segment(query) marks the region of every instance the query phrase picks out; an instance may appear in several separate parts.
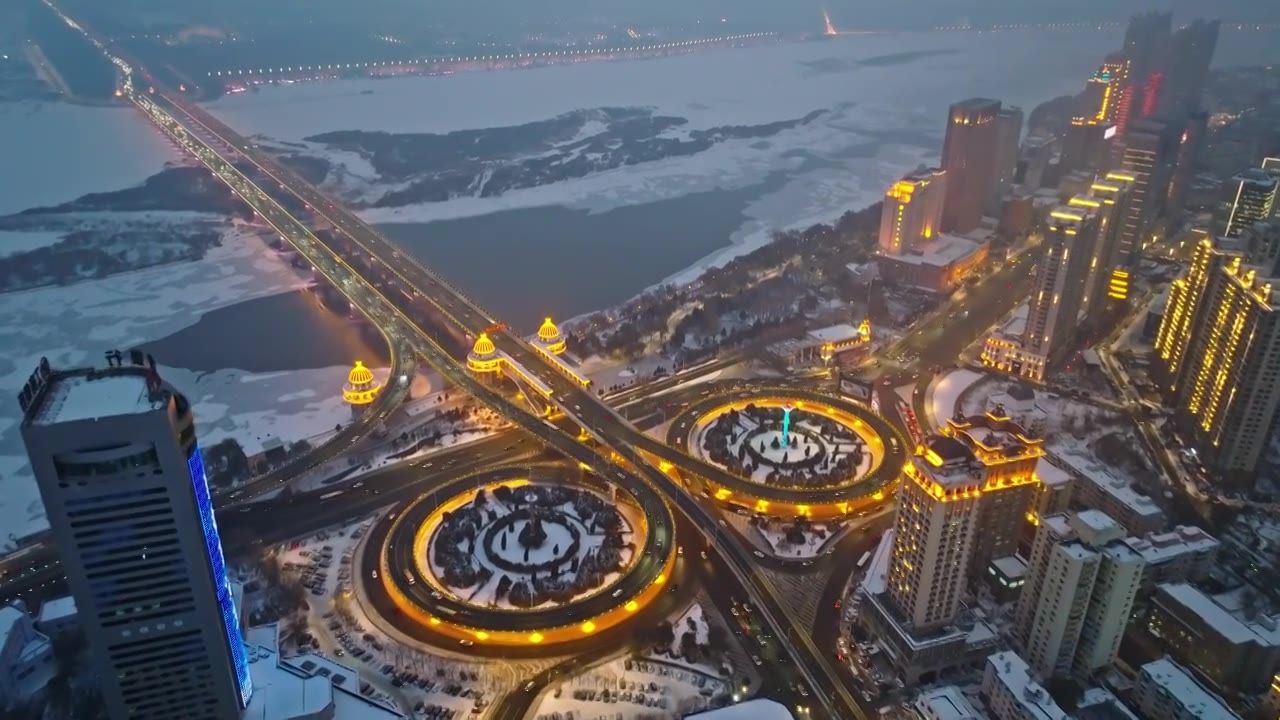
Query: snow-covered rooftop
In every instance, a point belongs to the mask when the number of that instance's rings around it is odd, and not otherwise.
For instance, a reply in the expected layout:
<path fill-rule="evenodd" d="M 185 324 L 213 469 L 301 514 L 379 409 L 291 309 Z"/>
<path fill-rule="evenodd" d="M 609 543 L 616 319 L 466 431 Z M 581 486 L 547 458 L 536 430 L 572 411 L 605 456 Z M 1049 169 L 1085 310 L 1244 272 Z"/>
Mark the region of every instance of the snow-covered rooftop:
<path fill-rule="evenodd" d="M 926 717 L 938 720 L 982 720 L 984 716 L 968 700 L 957 686 L 945 686 L 923 692 L 917 697 L 915 704 L 919 712 Z"/>
<path fill-rule="evenodd" d="M 18 607 L 12 605 L 8 605 L 0 608 L 0 651 L 6 647 L 8 641 L 8 637 L 15 625 L 22 621 L 26 616 L 25 612 Z"/>
<path fill-rule="evenodd" d="M 888 529 L 884 533 L 867 567 L 862 586 L 866 593 L 874 595 L 887 591 L 887 578 L 895 532 L 893 529 Z"/>
<path fill-rule="evenodd" d="M 1208 595 L 1188 583 L 1165 583 L 1157 587 L 1174 602 L 1198 616 L 1205 625 L 1213 629 L 1231 642 L 1239 644 L 1254 642 L 1266 647 L 1280 646 L 1280 626 L 1272 618 L 1264 617 L 1261 621 L 1247 622 L 1239 618 Z"/>
<path fill-rule="evenodd" d="M 46 623 L 77 615 L 77 609 L 74 598 L 70 596 L 64 596 L 45 601 L 40 608 L 37 621 L 41 623 Z"/>
<path fill-rule="evenodd" d="M 1092 687 L 1085 690 L 1076 708 L 1075 715 L 1078 720 L 1139 720 L 1137 716 L 1124 705 L 1115 695 L 1105 688 L 1097 687 Z"/>
<path fill-rule="evenodd" d="M 93 372 L 80 374 L 52 375 L 43 400 L 35 410 L 32 421 L 39 424 L 51 424 L 122 415 L 140 414 L 160 407 L 161 403 L 152 401 L 145 375 L 131 367 L 118 372 L 106 371 L 101 373 Z"/>
<path fill-rule="evenodd" d="M 1201 528 L 1193 526 L 1179 526 L 1169 531 L 1161 533 L 1149 533 L 1144 536 L 1127 538 L 1125 542 L 1143 557 L 1147 564 L 1157 564 L 1171 560 L 1184 555 L 1212 551 L 1219 546 L 1219 542 Z"/>
<path fill-rule="evenodd" d="M 840 324 L 809 331 L 808 336 L 817 342 L 826 343 L 841 343 L 851 341 L 861 337 L 862 334 L 858 328 L 850 324 Z"/>
<path fill-rule="evenodd" d="M 1056 486 L 1068 483 L 1072 480 L 1073 476 L 1047 459 L 1047 456 L 1042 456 L 1037 461 L 1035 473 L 1040 480 L 1042 484 L 1049 486 Z"/>
<path fill-rule="evenodd" d="M 1162 689 L 1170 696 L 1176 699 L 1181 706 L 1191 711 L 1199 720 L 1238 720 L 1239 716 L 1230 709 L 1220 697 L 1202 686 L 1186 670 L 1170 659 L 1164 658 L 1143 665 L 1140 669 L 1140 678 L 1149 678 L 1150 682 Z"/>
<path fill-rule="evenodd" d="M 1128 480 L 1118 477 L 1105 467 L 1090 459 L 1074 453 L 1063 453 L 1058 456 L 1066 462 L 1088 481 L 1106 494 L 1138 515 L 1146 517 L 1164 514 L 1162 510 L 1156 505 L 1153 499 L 1135 490 Z"/>
<path fill-rule="evenodd" d="M 1011 579 L 1023 578 L 1026 574 L 1027 564 L 1020 558 L 1016 556 L 1005 556 L 993 560 L 991 564 L 997 568 L 1004 577 Z"/>
<path fill-rule="evenodd" d="M 1013 699 L 1022 709 L 1022 717 L 1037 720 L 1068 720 L 1066 713 L 1062 710 L 1033 676 L 1027 663 L 1018 655 L 1011 651 L 1003 651 L 989 656 L 987 660 L 988 675 L 1005 687 Z"/>
<path fill-rule="evenodd" d="M 272 624 L 250 628 L 246 634 L 246 648 L 254 691 L 249 705 L 242 713 L 241 720 L 291 720 L 295 718 L 329 717 L 333 720 L 396 720 L 405 717 L 390 708 L 360 695 L 360 677 L 358 671 L 315 654 L 305 654 L 285 659 L 279 654 L 279 625 Z"/>
<path fill-rule="evenodd" d="M 761 698 L 748 701 L 716 710 L 693 714 L 686 716 L 686 720 L 795 720 L 791 712 L 783 705 L 775 701 Z"/>
<path fill-rule="evenodd" d="M 885 256 L 892 260 L 916 265 L 929 265 L 943 267 L 953 264 L 978 252 L 982 246 L 978 243 L 955 235 L 942 234 L 936 240 L 921 246 L 917 250 L 899 255 Z"/>

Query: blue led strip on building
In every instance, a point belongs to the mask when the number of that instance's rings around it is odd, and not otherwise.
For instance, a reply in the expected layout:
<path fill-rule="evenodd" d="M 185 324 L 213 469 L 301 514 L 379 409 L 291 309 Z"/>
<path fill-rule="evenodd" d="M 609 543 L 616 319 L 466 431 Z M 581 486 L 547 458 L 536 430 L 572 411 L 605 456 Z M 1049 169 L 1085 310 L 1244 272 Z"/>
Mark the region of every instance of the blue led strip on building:
<path fill-rule="evenodd" d="M 201 452 L 198 445 L 193 448 L 191 456 L 188 460 L 188 469 L 192 480 L 197 508 L 216 589 L 219 606 L 240 692 L 241 708 L 247 707 L 253 690 L 237 610 L 234 603 L 225 567 L 225 562 L 218 533 Z"/>

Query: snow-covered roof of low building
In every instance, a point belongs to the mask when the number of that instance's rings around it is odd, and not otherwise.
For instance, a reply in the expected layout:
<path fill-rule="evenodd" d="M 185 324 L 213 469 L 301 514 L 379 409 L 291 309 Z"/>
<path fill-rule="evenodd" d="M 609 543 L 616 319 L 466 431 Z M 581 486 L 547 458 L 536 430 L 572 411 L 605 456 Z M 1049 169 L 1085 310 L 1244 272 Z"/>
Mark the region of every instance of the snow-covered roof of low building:
<path fill-rule="evenodd" d="M 274 624 L 250 628 L 245 636 L 247 656 L 254 691 L 248 707 L 242 713 L 241 720 L 284 720 L 322 716 L 338 720 L 398 720 L 405 717 L 391 707 L 360 695 L 360 677 L 358 671 L 318 655 L 311 653 L 283 659 L 279 651 L 279 626 Z"/>
<path fill-rule="evenodd" d="M 1239 715 L 1232 711 L 1220 697 L 1204 687 L 1187 671 L 1168 657 L 1142 665 L 1140 669 L 1140 678 L 1149 678 L 1152 683 L 1163 690 L 1183 707 L 1191 711 L 1201 720 L 1239 720 Z"/>
<path fill-rule="evenodd" d="M 1065 462 L 1094 485 L 1136 514 L 1145 517 L 1163 515 L 1163 511 L 1156 504 L 1153 499 L 1135 490 L 1128 480 L 1116 476 L 1107 468 L 1090 459 L 1074 453 L 1060 453 L 1059 458 Z"/>
<path fill-rule="evenodd" d="M 45 601 L 40 608 L 37 621 L 41 623 L 47 623 L 75 616 L 78 611 L 73 596 L 64 596 Z"/>
<path fill-rule="evenodd" d="M 987 668 L 998 682 L 1002 684 L 1023 710 L 1022 716 L 1039 720 L 1069 720 L 1067 716 L 1035 678 L 1025 660 L 1013 651 L 1003 651 L 989 656 L 987 660 Z"/>
<path fill-rule="evenodd" d="M 807 336 L 818 342 L 825 343 L 839 343 L 851 341 L 861 337 L 862 333 L 858 328 L 850 324 L 840 324 L 809 331 Z"/>
<path fill-rule="evenodd" d="M 882 593 L 887 590 L 887 578 L 895 532 L 893 529 L 888 529 L 884 533 L 867 567 L 862 586 L 865 592 L 873 595 Z"/>
<path fill-rule="evenodd" d="M 972 705 L 957 686 L 945 686 L 923 692 L 916 699 L 914 703 L 920 713 L 933 720 L 984 720 L 984 715 Z"/>
<path fill-rule="evenodd" d="M 1074 478 L 1070 473 L 1062 469 L 1050 461 L 1046 456 L 1042 456 L 1037 461 L 1035 473 L 1043 485 L 1054 486 L 1068 483 Z"/>
<path fill-rule="evenodd" d="M 1188 583 L 1166 583 L 1158 586 L 1158 590 L 1174 602 L 1199 617 L 1204 624 L 1213 629 L 1231 642 L 1237 644 L 1252 642 L 1268 647 L 1280 646 L 1280 625 L 1272 618 L 1264 616 L 1258 621 L 1247 621 L 1238 617 L 1213 598 Z"/>
<path fill-rule="evenodd" d="M 1159 533 L 1149 533 L 1141 537 L 1126 538 L 1124 542 L 1141 555 L 1149 565 L 1162 563 L 1184 555 L 1210 551 L 1218 547 L 1220 543 L 1200 527 L 1192 526 L 1178 526 L 1167 532 Z"/>
<path fill-rule="evenodd" d="M 993 559 L 990 563 L 1005 577 L 1011 579 L 1017 579 L 1025 576 L 1027 568 L 1027 564 L 1021 559 L 1016 556 L 1007 556 Z"/>
<path fill-rule="evenodd" d="M 723 708 L 685 716 L 687 720 L 795 720 L 793 715 L 785 706 L 775 701 L 761 698 L 750 700 Z"/>
<path fill-rule="evenodd" d="M 915 250 L 898 255 L 886 256 L 882 257 L 895 261 L 916 265 L 928 265 L 940 267 L 946 267 L 972 255 L 980 250 L 981 244 L 956 235 L 941 234 L 935 240 L 920 246 Z"/>
<path fill-rule="evenodd" d="M 8 641 L 8 637 L 14 626 L 26 617 L 26 613 L 20 608 L 13 605 L 6 605 L 0 609 L 0 651 L 4 648 Z"/>
<path fill-rule="evenodd" d="M 1097 687 L 1091 687 L 1084 692 L 1075 710 L 1075 720 L 1140 720 L 1137 716 L 1131 711 L 1112 693 L 1105 688 Z"/>

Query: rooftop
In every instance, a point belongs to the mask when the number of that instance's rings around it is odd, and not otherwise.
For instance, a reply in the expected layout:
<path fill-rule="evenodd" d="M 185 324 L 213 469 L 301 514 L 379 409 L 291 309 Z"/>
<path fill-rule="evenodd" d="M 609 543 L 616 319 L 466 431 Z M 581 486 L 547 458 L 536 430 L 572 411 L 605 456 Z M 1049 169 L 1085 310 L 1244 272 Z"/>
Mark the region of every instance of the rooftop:
<path fill-rule="evenodd" d="M 1027 663 L 1018 655 L 1011 651 L 1003 651 L 989 656 L 987 660 L 987 672 L 1008 689 L 1013 698 L 1021 707 L 1023 717 L 1038 720 L 1068 720 L 1068 716 L 1055 702 L 1033 676 Z"/>
<path fill-rule="evenodd" d="M 1036 476 L 1040 479 L 1041 483 L 1048 486 L 1055 486 L 1068 483 L 1072 480 L 1073 476 L 1050 461 L 1046 456 L 1042 456 L 1037 461 L 1035 472 Z"/>
<path fill-rule="evenodd" d="M 1115 475 L 1107 468 L 1088 458 L 1072 453 L 1063 453 L 1058 456 L 1093 485 L 1135 514 L 1145 517 L 1163 516 L 1163 511 L 1155 504 L 1154 500 L 1134 489 L 1128 481 Z"/>
<path fill-rule="evenodd" d="M 995 567 L 1003 576 L 1011 580 L 1022 578 L 1026 575 L 1027 565 L 1023 560 L 1016 556 L 1005 556 L 991 561 L 991 565 Z"/>
<path fill-rule="evenodd" d="M 937 239 L 920 246 L 915 250 L 898 255 L 881 257 L 904 263 L 920 265 L 930 265 L 942 267 L 948 266 L 972 255 L 982 249 L 980 244 L 955 235 L 941 234 Z"/>
<path fill-rule="evenodd" d="M 982 720 L 985 716 L 970 703 L 957 686 L 946 686 L 926 691 L 920 694 L 914 704 L 923 711 L 927 710 L 929 716 L 938 720 Z"/>
<path fill-rule="evenodd" d="M 850 324 L 840 324 L 824 328 L 813 330 L 808 333 L 809 337 L 818 342 L 824 343 L 828 342 L 836 344 L 858 339 L 862 337 L 862 333 L 859 328 Z"/>
<path fill-rule="evenodd" d="M 1194 712 L 1196 716 L 1202 720 L 1238 720 L 1239 716 L 1230 709 L 1221 698 L 1201 685 L 1182 666 L 1167 658 L 1144 664 L 1140 669 L 1140 678 L 1146 679 L 1162 689 L 1178 701 L 1181 706 Z"/>
<path fill-rule="evenodd" d="M 43 623 L 75 616 L 78 611 L 73 596 L 64 596 L 45 601 L 40 607 L 37 621 Z"/>
<path fill-rule="evenodd" d="M 166 395 L 151 393 L 151 373 L 146 367 L 121 367 L 102 369 L 89 368 L 64 372 L 56 371 L 49 375 L 41 393 L 37 394 L 28 410 L 28 421 L 35 424 L 53 424 L 118 416 L 140 414 L 163 408 Z"/>
<path fill-rule="evenodd" d="M 1104 688 L 1093 687 L 1086 690 L 1078 703 L 1075 713 L 1076 720 L 1138 720 L 1137 716 L 1131 711 L 1112 693 Z"/>
<path fill-rule="evenodd" d="M 794 720 L 794 717 L 786 707 L 775 701 L 767 699 L 754 699 L 723 708 L 685 716 L 687 720 Z"/>
<path fill-rule="evenodd" d="M 1208 595 L 1188 583 L 1166 583 L 1158 586 L 1157 604 L 1165 597 L 1199 617 L 1203 623 L 1232 643 L 1241 644 L 1252 642 L 1268 647 L 1280 646 L 1280 629 L 1274 619 L 1264 616 L 1258 620 L 1250 622 L 1238 617 Z"/>
<path fill-rule="evenodd" d="M 1144 536 L 1127 538 L 1124 542 L 1141 555 L 1148 564 L 1157 564 L 1188 554 L 1214 551 L 1219 546 L 1219 542 L 1202 529 L 1194 526 L 1179 526 L 1169 531 L 1161 533 L 1149 533 Z"/>

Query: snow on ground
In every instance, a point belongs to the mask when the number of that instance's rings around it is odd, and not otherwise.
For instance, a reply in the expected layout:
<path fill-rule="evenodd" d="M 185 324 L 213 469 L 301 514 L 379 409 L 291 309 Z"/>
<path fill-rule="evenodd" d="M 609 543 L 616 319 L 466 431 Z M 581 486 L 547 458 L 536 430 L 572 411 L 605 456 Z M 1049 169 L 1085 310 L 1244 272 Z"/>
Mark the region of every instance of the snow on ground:
<path fill-rule="evenodd" d="M 817 121 L 764 140 L 730 140 L 694 156 L 644 163 L 490 198 L 462 198 L 447 202 L 365 211 L 364 219 L 375 222 L 423 221 L 478 215 L 513 208 L 563 204 L 595 211 L 715 189 L 739 188 L 759 183 L 776 171 L 796 173 L 747 208 L 747 219 L 729 239 L 731 244 L 667 279 L 681 282 L 767 242 L 770 230 L 830 221 L 845 210 L 875 203 L 888 183 L 920 164 L 936 162 L 948 103 L 969 95 L 996 96 L 1027 109 L 1056 95 L 1078 92 L 1079 83 L 1118 42 L 1114 33 L 1039 33 L 891 34 L 840 38 L 830 42 L 767 44 L 636 62 L 585 63 L 528 70 L 395 79 L 304 83 L 223 97 L 208 106 L 217 116 L 246 131 L 289 142 L 322 132 L 352 129 L 434 133 L 526 123 L 585 108 L 642 106 L 690 120 L 680 133 L 713 127 L 758 124 L 797 118 L 820 108 L 829 112 Z M 1007 73 L 1008 64 L 1047 53 L 1060 60 L 1051 67 L 1023 75 Z"/>
<path fill-rule="evenodd" d="M 761 430 L 761 424 L 744 412 L 739 412 L 737 437 L 729 446 L 730 455 L 737 457 L 743 443 L 749 439 L 765 458 L 775 463 L 799 460 L 821 451 L 825 445 L 829 452 L 831 464 L 860 450 L 862 458 L 848 477 L 848 483 L 863 477 L 880 458 L 858 430 L 851 427 L 846 429 L 858 436 L 858 440 L 848 442 L 820 439 L 821 427 L 808 421 L 809 413 L 803 410 L 794 411 L 792 428 L 802 431 L 789 434 L 793 442 L 789 448 L 781 445 L 782 431 L 777 429 Z M 726 465 L 712 461 L 706 455 L 704 444 L 705 436 L 722 415 L 717 415 L 695 426 L 691 434 L 690 446 L 695 448 L 706 459 L 721 468 L 729 469 Z M 752 468 L 751 481 L 766 485 L 768 476 L 776 468 L 763 463 Z M 751 401 L 736 404 L 743 407 Z"/>
<path fill-rule="evenodd" d="M 694 603 L 672 623 L 673 630 L 672 647 L 678 647 L 679 637 L 688 629 L 692 629 L 695 633 L 695 638 L 698 645 L 706 645 L 708 641 L 708 625 L 703 615 L 703 610 L 700 604 Z"/>
<path fill-rule="evenodd" d="M 813 558 L 818 556 L 830 543 L 833 537 L 828 533 L 824 533 L 824 537 L 818 537 L 817 530 L 827 531 L 826 525 L 820 523 L 813 525 L 811 529 L 804 532 L 805 542 L 798 544 L 791 543 L 786 536 L 789 523 L 771 523 L 767 528 L 759 525 L 754 526 L 755 531 L 759 534 L 775 556 L 790 559 Z"/>
<path fill-rule="evenodd" d="M 625 387 L 651 379 L 655 370 L 659 367 L 664 367 L 669 371 L 673 368 L 671 359 L 658 355 L 648 355 L 637 359 L 628 361 L 620 361 L 610 357 L 592 356 L 582 361 L 578 367 L 579 372 L 593 381 L 596 386 L 607 389 L 616 386 Z"/>
<path fill-rule="evenodd" d="M 63 233 L 42 231 L 30 231 L 28 232 L 0 232 L 0 258 L 26 252 L 40 248 L 53 245 L 60 241 Z"/>
<path fill-rule="evenodd" d="M 433 530 L 428 546 L 428 562 L 434 581 L 444 587 L 447 592 L 477 606 L 517 609 L 506 596 L 496 601 L 496 591 L 504 576 L 516 582 L 529 576 L 504 569 L 495 564 L 491 553 L 510 563 L 537 565 L 559 559 L 564 560 L 566 577 L 572 577 L 567 565 L 571 559 L 568 551 L 573 539 L 568 526 L 552 521 L 542 523 L 547 538 L 540 546 L 525 551 L 517 539 L 529 520 L 517 520 L 506 533 L 507 546 L 500 545 L 503 535 L 494 537 L 495 547 L 488 547 L 483 541 L 488 524 L 479 528 L 471 555 L 477 566 L 491 571 L 491 576 L 487 582 L 466 588 L 449 588 L 437 579 L 445 574 L 434 551 L 438 530 Z M 593 532 L 576 516 L 572 502 L 557 507 L 563 514 L 563 518 L 579 530 L 580 544 L 575 556 L 580 560 L 602 547 L 607 536 L 602 532 Z M 615 503 L 622 516 L 624 529 L 622 536 L 625 541 L 641 543 L 643 539 L 635 537 L 634 530 L 643 526 L 643 519 L 638 508 L 626 503 Z M 598 593 L 610 587 L 620 576 L 620 572 L 605 574 L 603 585 L 575 595 L 574 600 Z M 631 566 L 636 550 L 625 546 L 619 550 L 623 568 Z M 491 507 L 499 510 L 499 519 L 511 511 L 490 493 L 487 497 Z"/>
<path fill-rule="evenodd" d="M 140 183 L 168 163 L 181 159 L 177 151 L 133 109 L 92 107 L 63 103 L 0 103 L 0 157 L 5 161 L 0 167 L 0 185 L 6 190 L 0 196 L 0 216 L 39 206 L 50 206 L 91 193 L 127 187 Z"/>
<path fill-rule="evenodd" d="M 43 356 L 56 368 L 101 363 L 105 350 L 126 348 L 163 337 L 196 323 L 204 313 L 239 302 L 305 287 L 307 282 L 258 239 L 236 229 L 200 261 L 168 265 L 71 285 L 0 294 L 0 394 L 13 398 Z M 335 423 L 348 421 L 350 413 L 321 388 L 341 388 L 349 368 L 337 367 L 285 373 L 256 374 L 235 370 L 198 373 L 161 366 L 161 374 L 192 400 L 202 442 L 207 445 L 229 435 L 241 440 L 249 454 L 257 451 L 265 438 L 276 436 L 289 442 L 332 429 Z M 17 402 L 0 402 L 0 527 L 7 529 L 0 537 L 1 549 L 11 534 L 19 538 L 48 527 L 18 430 L 21 415 Z"/>
<path fill-rule="evenodd" d="M 944 373 L 931 382 L 926 391 L 925 406 L 928 426 L 938 428 L 955 414 L 961 395 L 973 385 L 984 378 L 984 374 L 969 369 L 956 369 Z"/>
<path fill-rule="evenodd" d="M 543 696 L 532 715 L 537 720 L 551 720 L 571 716 L 576 720 L 650 720 L 654 718 L 678 718 L 707 708 L 709 697 L 723 696 L 729 692 L 728 685 L 709 669 L 700 670 L 690 669 L 668 661 L 641 657 L 634 657 L 611 661 L 565 681 Z"/>

